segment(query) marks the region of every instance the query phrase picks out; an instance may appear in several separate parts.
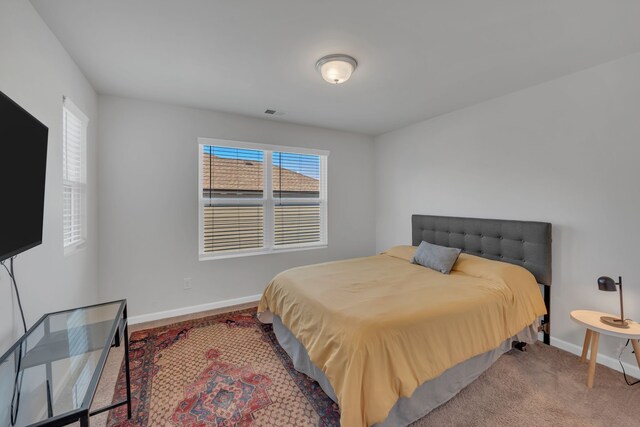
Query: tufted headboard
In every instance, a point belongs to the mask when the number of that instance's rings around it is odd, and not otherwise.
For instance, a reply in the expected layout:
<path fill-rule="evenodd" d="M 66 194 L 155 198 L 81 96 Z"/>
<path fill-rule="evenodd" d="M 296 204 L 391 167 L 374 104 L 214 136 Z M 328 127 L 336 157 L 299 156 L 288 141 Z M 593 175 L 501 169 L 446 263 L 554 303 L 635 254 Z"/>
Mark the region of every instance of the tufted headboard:
<path fill-rule="evenodd" d="M 412 243 L 415 247 L 423 241 L 443 246 L 459 248 L 464 252 L 490 259 L 502 261 L 522 266 L 531 272 L 539 283 L 547 286 L 551 285 L 551 224 L 542 222 L 454 217 L 422 215 L 412 215 Z"/>

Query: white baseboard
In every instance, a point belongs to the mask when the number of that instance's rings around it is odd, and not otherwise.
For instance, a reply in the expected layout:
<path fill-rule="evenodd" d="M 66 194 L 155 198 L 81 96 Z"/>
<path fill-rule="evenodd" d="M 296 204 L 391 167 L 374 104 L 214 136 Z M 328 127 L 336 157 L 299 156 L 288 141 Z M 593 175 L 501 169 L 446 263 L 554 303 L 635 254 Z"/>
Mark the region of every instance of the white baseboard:
<path fill-rule="evenodd" d="M 154 321 L 169 318 L 191 314 L 222 308 L 226 308 L 249 303 L 257 302 L 261 299 L 261 294 L 249 296 L 203 304 L 164 311 L 128 317 L 128 323 L 131 325 Z"/>
<path fill-rule="evenodd" d="M 582 347 L 553 337 L 551 337 L 551 345 L 579 356 L 582 354 Z M 598 353 L 597 358 L 598 363 L 613 369 L 619 372 L 622 372 L 619 362 L 616 358 Z M 624 368 L 628 375 L 635 378 L 640 378 L 640 369 L 638 366 L 623 362 Z M 597 384 L 597 377 L 596 382 Z"/>

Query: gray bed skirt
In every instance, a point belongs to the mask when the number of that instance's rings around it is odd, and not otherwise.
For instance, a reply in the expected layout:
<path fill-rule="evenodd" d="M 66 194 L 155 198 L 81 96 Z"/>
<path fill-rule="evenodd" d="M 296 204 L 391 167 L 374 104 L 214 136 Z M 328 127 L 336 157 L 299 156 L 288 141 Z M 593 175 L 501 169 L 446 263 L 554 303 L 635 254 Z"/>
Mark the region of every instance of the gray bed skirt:
<path fill-rule="evenodd" d="M 476 379 L 486 370 L 503 354 L 510 350 L 514 341 L 526 342 L 531 344 L 538 340 L 537 321 L 511 338 L 504 341 L 495 349 L 467 360 L 447 370 L 437 377 L 425 382 L 417 388 L 411 397 L 401 397 L 394 406 L 385 421 L 375 425 L 381 427 L 394 426 L 406 426 L 427 414 L 453 397 L 461 390 Z M 280 317 L 273 315 L 273 329 L 279 343 L 291 358 L 295 369 L 316 380 L 328 396 L 337 403 L 337 399 L 334 390 L 323 372 L 312 363 L 306 350 L 291 332 L 282 323 Z"/>

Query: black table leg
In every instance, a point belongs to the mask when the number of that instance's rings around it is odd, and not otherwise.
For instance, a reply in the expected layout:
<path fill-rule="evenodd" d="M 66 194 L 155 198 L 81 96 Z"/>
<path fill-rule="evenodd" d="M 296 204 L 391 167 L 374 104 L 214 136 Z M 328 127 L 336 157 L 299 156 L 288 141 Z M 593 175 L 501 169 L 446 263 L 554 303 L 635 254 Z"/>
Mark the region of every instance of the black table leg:
<path fill-rule="evenodd" d="M 113 346 L 118 347 L 120 347 L 120 343 L 121 327 L 117 328 L 114 340 Z"/>
<path fill-rule="evenodd" d="M 125 305 L 123 313 L 124 327 L 123 339 L 124 343 L 124 349 L 125 371 L 126 381 L 127 403 L 127 409 L 128 419 L 132 418 L 131 392 L 130 379 L 130 372 L 129 349 L 128 320 L 127 319 L 127 306 Z"/>

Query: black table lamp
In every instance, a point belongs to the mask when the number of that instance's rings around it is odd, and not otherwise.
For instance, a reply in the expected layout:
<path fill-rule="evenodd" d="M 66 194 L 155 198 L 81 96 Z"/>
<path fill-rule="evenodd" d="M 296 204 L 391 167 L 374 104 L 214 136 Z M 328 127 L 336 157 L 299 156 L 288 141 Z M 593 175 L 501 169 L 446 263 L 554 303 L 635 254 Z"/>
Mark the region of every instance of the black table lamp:
<path fill-rule="evenodd" d="M 629 328 L 629 323 L 624 317 L 623 304 L 622 277 L 619 277 L 619 282 L 615 283 L 613 279 L 609 277 L 603 276 L 599 277 L 597 281 L 599 290 L 604 291 L 616 292 L 616 285 L 620 287 L 620 307 L 621 313 L 620 318 L 616 318 L 609 316 L 601 316 L 601 321 L 606 324 L 612 326 L 622 328 Z"/>

